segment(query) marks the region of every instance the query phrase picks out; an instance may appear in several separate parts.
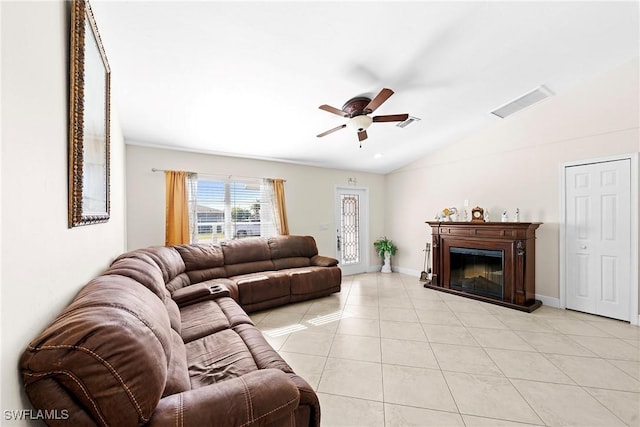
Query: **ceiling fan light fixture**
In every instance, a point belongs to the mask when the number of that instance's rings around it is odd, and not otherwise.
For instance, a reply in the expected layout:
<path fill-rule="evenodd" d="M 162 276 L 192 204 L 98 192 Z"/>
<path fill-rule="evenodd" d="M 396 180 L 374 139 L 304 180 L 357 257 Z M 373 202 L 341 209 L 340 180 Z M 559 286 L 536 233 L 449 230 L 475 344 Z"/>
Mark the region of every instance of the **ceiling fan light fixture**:
<path fill-rule="evenodd" d="M 352 129 L 358 132 L 365 130 L 370 126 L 372 122 L 372 117 L 365 115 L 359 115 L 354 117 L 353 117 L 347 122 L 347 126 Z"/>

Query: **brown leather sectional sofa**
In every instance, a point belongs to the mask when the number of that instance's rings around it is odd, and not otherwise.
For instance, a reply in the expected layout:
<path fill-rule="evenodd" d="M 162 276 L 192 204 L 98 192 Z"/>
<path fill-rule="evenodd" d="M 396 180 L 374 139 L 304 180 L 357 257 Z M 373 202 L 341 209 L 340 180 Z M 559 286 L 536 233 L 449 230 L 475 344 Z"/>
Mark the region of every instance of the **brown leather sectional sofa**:
<path fill-rule="evenodd" d="M 313 238 L 308 236 L 280 236 L 273 238 L 249 238 L 216 245 L 188 245 L 140 249 L 119 256 L 106 272 L 89 282 L 66 308 L 26 349 L 21 360 L 21 370 L 28 396 L 35 408 L 57 415 L 47 422 L 51 425 L 172 426 L 320 426 L 320 408 L 316 394 L 306 381 L 297 375 L 267 342 L 245 311 L 252 311 L 330 294 L 340 290 L 341 273 L 335 259 L 319 256 Z"/>

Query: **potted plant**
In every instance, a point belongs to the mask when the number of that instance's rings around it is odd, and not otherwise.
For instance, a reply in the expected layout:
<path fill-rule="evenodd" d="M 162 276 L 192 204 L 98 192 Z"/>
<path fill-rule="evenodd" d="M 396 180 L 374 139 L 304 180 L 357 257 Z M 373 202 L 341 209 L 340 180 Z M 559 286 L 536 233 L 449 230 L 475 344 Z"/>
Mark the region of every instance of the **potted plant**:
<path fill-rule="evenodd" d="M 374 246 L 376 251 L 378 255 L 384 258 L 384 264 L 380 272 L 387 273 L 391 272 L 390 260 L 391 256 L 396 254 L 397 250 L 397 246 L 389 239 L 385 235 L 385 237 L 379 239 L 374 242 Z"/>

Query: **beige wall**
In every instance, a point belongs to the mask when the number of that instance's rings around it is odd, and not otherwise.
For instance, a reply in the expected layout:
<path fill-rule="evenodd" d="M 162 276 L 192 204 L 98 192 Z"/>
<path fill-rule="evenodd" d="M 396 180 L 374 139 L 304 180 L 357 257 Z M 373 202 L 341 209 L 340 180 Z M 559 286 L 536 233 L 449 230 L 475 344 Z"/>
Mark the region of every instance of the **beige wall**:
<path fill-rule="evenodd" d="M 636 59 L 589 82 L 520 112 L 504 120 L 496 118 L 494 124 L 448 147 L 439 150 L 386 176 L 386 197 L 385 232 L 399 244 L 399 251 L 394 260 L 396 266 L 407 271 L 421 271 L 424 260 L 422 249 L 431 238 L 430 227 L 424 222 L 433 219 L 438 210 L 453 206 L 462 209 L 466 198 L 471 207 L 478 205 L 490 211 L 492 221 L 499 221 L 501 212 L 506 209 L 512 219 L 516 208 L 521 209 L 520 221 L 543 222 L 537 233 L 536 294 L 559 299 L 559 251 L 560 165 L 565 162 L 639 152 L 640 147 L 638 63 Z"/>
<path fill-rule="evenodd" d="M 128 249 L 164 244 L 164 208 L 165 198 L 164 173 L 152 172 L 152 168 L 193 171 L 204 174 L 230 175 L 234 176 L 281 178 L 286 180 L 285 188 L 290 234 L 315 236 L 320 254 L 335 256 L 335 234 L 334 202 L 336 186 L 346 186 L 349 178 L 356 178 L 358 187 L 369 188 L 370 227 L 369 234 L 373 240 L 384 232 L 384 175 L 352 172 L 274 162 L 169 150 L 128 144 L 126 150 L 127 163 Z M 380 264 L 380 260 L 374 255 L 372 244 L 367 244 L 370 252 L 370 265 Z"/>
<path fill-rule="evenodd" d="M 3 411 L 29 408 L 18 369 L 19 356 L 30 341 L 50 322 L 88 280 L 106 268 L 114 257 L 125 250 L 124 144 L 114 110 L 112 127 L 111 218 L 108 223 L 71 229 L 67 228 L 67 180 L 68 38 L 69 4 L 61 1 L 49 2 L 0 2 L 2 67 L 1 86 L 2 125 L 1 192 L 2 205 L 1 228 L 1 345 L 0 380 L 2 393 L 0 407 Z M 19 425 L 20 423 L 6 420 L 4 411 L 0 424 Z"/>

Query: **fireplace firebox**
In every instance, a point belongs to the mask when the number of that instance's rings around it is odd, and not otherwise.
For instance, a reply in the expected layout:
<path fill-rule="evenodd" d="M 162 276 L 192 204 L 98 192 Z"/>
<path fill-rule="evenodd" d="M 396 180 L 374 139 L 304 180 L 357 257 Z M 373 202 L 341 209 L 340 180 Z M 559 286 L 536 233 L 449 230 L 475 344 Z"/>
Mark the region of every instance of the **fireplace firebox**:
<path fill-rule="evenodd" d="M 504 294 L 503 271 L 503 252 L 495 250 L 476 249 L 451 247 L 449 255 L 451 260 L 450 265 L 450 288 L 453 289 L 474 294 L 482 295 L 493 298 L 503 299 Z"/>
<path fill-rule="evenodd" d="M 433 265 L 433 276 L 424 286 L 429 288 L 456 294 L 530 312 L 540 307 L 541 302 L 535 299 L 535 231 L 541 223 L 426 222 L 432 227 Z"/>

